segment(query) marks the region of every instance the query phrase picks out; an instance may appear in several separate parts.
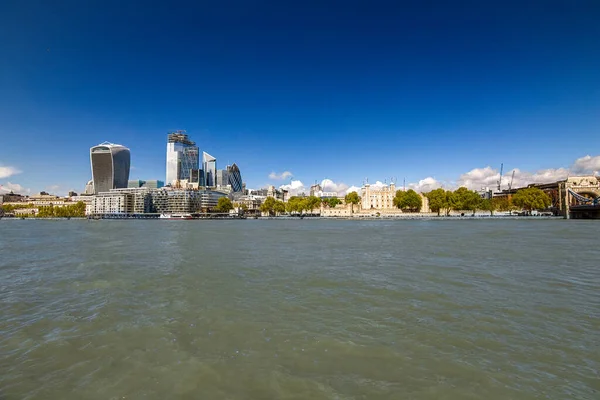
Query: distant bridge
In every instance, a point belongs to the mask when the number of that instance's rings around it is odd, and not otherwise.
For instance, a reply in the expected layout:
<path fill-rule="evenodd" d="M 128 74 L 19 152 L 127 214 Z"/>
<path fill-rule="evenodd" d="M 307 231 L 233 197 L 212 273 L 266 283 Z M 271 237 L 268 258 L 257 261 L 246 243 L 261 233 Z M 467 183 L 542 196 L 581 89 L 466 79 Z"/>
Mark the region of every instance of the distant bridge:
<path fill-rule="evenodd" d="M 559 202 L 561 212 L 565 218 L 584 219 L 600 219 L 600 177 L 588 176 L 586 177 L 571 177 L 564 181 L 559 182 L 558 189 L 560 201 Z"/>

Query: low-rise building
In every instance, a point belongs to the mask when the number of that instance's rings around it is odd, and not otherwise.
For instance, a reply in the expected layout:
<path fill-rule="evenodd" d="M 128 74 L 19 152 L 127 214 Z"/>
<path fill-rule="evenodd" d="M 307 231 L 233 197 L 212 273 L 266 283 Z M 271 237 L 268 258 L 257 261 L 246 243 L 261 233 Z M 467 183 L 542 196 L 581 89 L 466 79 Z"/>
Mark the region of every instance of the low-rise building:
<path fill-rule="evenodd" d="M 252 190 L 248 193 L 251 195 L 264 197 L 264 198 L 268 197 L 272 197 L 276 199 L 276 200 L 280 200 L 287 203 L 288 197 L 288 191 L 284 189 L 278 189 L 271 185 L 266 188 L 259 189 L 255 190 Z"/>
<path fill-rule="evenodd" d="M 95 195 L 93 200 L 90 204 L 86 206 L 86 214 L 91 215 L 113 214 L 128 215 L 134 213 L 134 195 L 131 193 L 108 191 L 110 192 L 102 192 Z"/>
<path fill-rule="evenodd" d="M 65 198 L 53 195 L 45 194 L 41 194 L 37 195 L 33 195 L 29 197 L 28 202 L 36 206 L 49 206 L 51 205 L 56 207 L 60 207 L 71 204 L 67 197 Z"/>
<path fill-rule="evenodd" d="M 20 195 L 21 194 L 16 194 L 11 191 L 10 193 L 7 193 L 0 195 L 0 206 L 4 203 L 18 203 L 23 202 L 26 200 L 26 196 Z"/>
<path fill-rule="evenodd" d="M 367 183 L 361 188 L 361 193 L 360 212 L 363 212 L 373 210 L 378 210 L 390 213 L 402 213 L 393 203 L 393 199 L 395 198 L 397 189 L 395 183 L 392 182 L 388 185 L 371 185 Z M 418 193 L 422 201 L 421 213 L 426 213 L 430 212 L 428 198 L 422 194 Z"/>
<path fill-rule="evenodd" d="M 137 214 L 188 213 L 207 212 L 217 206 L 219 198 L 227 196 L 226 194 L 218 191 L 203 189 L 186 189 L 166 187 L 158 189 L 153 189 L 143 187 L 137 188 L 112 189 L 108 192 L 103 192 L 93 197 L 93 201 L 86 207 L 86 214 L 91 215 L 114 214 L 128 215 Z"/>
<path fill-rule="evenodd" d="M 20 209 L 15 209 L 13 212 L 15 216 L 33 216 L 37 215 L 38 211 L 39 211 L 38 208 L 22 208 Z"/>
<path fill-rule="evenodd" d="M 234 196 L 234 203 L 237 207 L 237 212 L 239 209 L 243 209 L 245 214 L 252 215 L 260 215 L 260 207 L 267 196 L 245 195 L 240 195 L 238 196 Z"/>
<path fill-rule="evenodd" d="M 333 208 L 329 207 L 322 207 L 319 214 L 323 217 L 350 217 L 353 215 L 352 208 L 350 204 L 340 204 Z"/>

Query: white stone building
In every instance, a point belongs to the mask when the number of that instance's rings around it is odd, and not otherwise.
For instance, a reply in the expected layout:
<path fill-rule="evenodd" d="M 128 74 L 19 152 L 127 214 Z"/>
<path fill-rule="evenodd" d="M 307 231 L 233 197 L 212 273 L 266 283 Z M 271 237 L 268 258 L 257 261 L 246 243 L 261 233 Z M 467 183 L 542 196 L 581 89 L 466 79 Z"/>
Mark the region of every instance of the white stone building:
<path fill-rule="evenodd" d="M 378 210 L 386 212 L 391 212 L 395 213 L 402 212 L 392 203 L 398 189 L 393 182 L 388 185 L 387 184 L 372 186 L 367 183 L 361 189 L 361 196 L 360 211 Z M 427 197 L 420 193 L 419 192 L 422 202 L 422 206 L 420 212 L 427 213 L 430 211 Z"/>

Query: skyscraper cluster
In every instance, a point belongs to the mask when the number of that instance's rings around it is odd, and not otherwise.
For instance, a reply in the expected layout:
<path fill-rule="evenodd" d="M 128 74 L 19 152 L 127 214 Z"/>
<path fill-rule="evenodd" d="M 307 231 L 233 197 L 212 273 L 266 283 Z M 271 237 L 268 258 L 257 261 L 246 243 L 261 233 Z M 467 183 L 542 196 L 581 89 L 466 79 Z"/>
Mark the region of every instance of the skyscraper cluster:
<path fill-rule="evenodd" d="M 231 192 L 242 192 L 244 188 L 240 171 L 236 164 L 228 165 L 225 169 L 217 170 L 217 159 L 205 151 L 200 159 L 200 149 L 188 136 L 185 131 L 168 132 L 167 138 L 166 159 L 166 185 L 175 188 L 193 189 L 204 188 L 218 189 L 226 193 Z M 86 186 L 85 194 L 96 194 L 116 189 L 141 187 L 158 188 L 163 186 L 163 181 L 129 181 L 130 167 L 130 150 L 122 145 L 105 142 L 90 148 L 90 155 L 92 178 Z"/>
<path fill-rule="evenodd" d="M 191 141 L 185 131 L 176 131 L 168 134 L 167 144 L 166 169 L 166 184 L 174 186 L 192 186 L 216 188 L 233 192 L 242 192 L 243 185 L 240 171 L 236 163 L 221 170 L 217 170 L 217 159 L 213 156 L 206 152 L 202 152 L 202 158 L 199 157 L 199 149 L 195 142 Z"/>

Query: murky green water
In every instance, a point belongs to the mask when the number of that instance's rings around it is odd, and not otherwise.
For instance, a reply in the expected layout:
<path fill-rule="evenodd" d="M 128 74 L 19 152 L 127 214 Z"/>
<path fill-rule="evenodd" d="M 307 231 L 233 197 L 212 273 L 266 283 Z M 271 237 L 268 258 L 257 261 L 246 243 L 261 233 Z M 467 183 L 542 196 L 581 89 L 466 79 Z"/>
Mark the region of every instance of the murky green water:
<path fill-rule="evenodd" d="M 600 399 L 600 225 L 597 221 L 515 220 L 459 221 L 331 221 L 319 220 L 265 221 L 1 221 L 0 226 L 0 399 L 461 399 Z"/>

